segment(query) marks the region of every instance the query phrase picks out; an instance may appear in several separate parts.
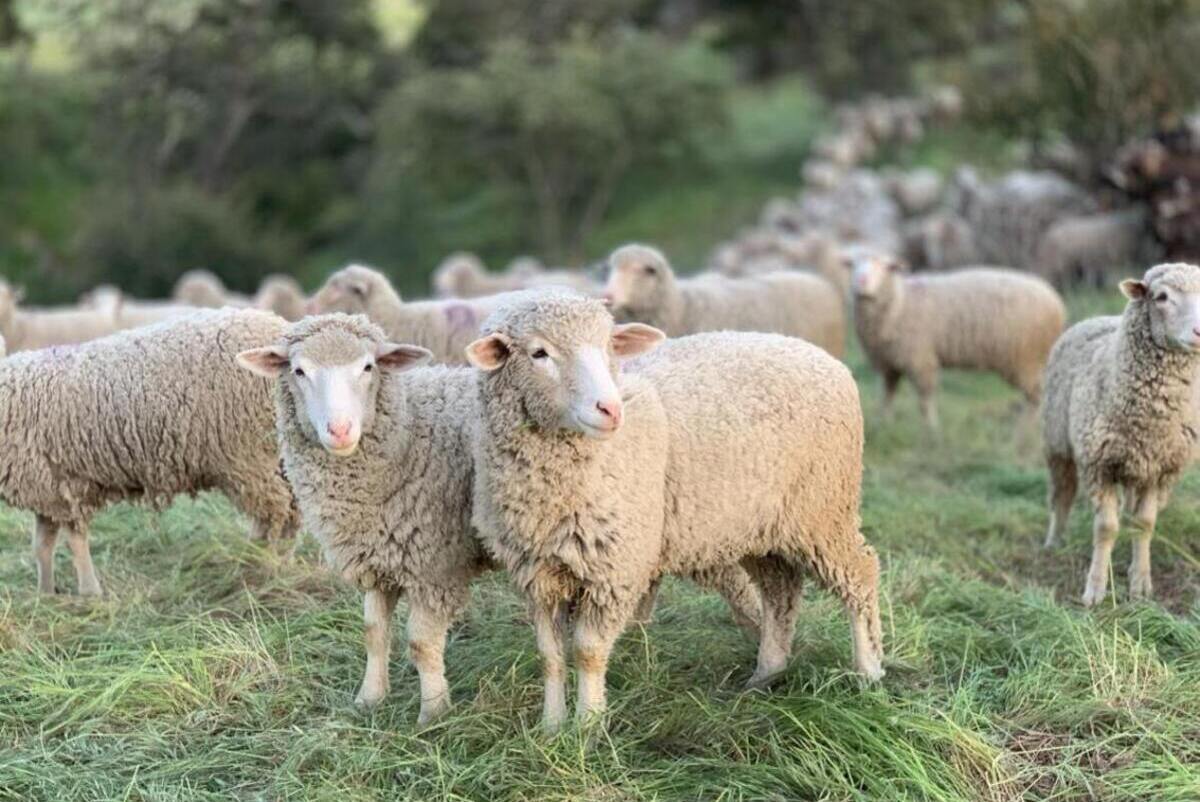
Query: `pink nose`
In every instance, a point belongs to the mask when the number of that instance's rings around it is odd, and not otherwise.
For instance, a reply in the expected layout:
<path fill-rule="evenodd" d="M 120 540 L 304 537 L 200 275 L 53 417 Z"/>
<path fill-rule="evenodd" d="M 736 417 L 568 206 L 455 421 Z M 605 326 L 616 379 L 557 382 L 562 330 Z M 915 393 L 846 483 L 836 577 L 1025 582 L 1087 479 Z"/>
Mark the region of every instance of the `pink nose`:
<path fill-rule="evenodd" d="M 612 427 L 615 428 L 620 425 L 622 417 L 622 410 L 621 406 L 618 402 L 608 401 L 598 401 L 596 405 L 597 410 L 607 419 Z"/>
<path fill-rule="evenodd" d="M 327 424 L 327 429 L 330 435 L 337 440 L 344 440 L 348 438 L 352 427 L 350 421 L 343 421 L 339 422 L 331 422 Z"/>

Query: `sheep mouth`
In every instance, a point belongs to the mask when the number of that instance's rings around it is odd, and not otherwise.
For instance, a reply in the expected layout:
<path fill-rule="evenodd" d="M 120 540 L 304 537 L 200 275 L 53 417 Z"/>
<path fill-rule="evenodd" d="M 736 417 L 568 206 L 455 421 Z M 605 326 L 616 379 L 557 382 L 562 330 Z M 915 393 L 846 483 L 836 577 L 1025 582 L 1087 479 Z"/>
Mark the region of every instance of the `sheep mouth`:
<path fill-rule="evenodd" d="M 355 442 L 341 446 L 337 446 L 327 443 L 323 443 L 324 448 L 333 455 L 342 458 L 349 457 L 357 451 L 359 444 L 356 440 Z"/>
<path fill-rule="evenodd" d="M 574 421 L 575 426 L 579 432 L 591 438 L 602 440 L 611 438 L 620 428 L 619 424 L 602 425 L 590 423 L 576 417 Z"/>

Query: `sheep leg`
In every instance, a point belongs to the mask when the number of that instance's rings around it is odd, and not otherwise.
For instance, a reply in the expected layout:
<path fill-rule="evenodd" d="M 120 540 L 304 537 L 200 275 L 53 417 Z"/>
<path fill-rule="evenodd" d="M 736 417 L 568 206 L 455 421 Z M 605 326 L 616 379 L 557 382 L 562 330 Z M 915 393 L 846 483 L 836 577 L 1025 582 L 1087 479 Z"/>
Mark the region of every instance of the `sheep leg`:
<path fill-rule="evenodd" d="M 1135 529 L 1132 558 L 1129 574 L 1130 598 L 1149 598 L 1152 594 L 1152 586 L 1150 556 L 1150 546 L 1153 535 L 1158 509 L 1158 497 L 1154 488 L 1145 488 L 1138 495 L 1132 523 Z"/>
<path fill-rule="evenodd" d="M 747 684 L 748 688 L 765 688 L 785 670 L 790 657 L 803 582 L 802 567 L 773 554 L 748 561 L 745 566 L 758 585 L 762 596 L 762 623 L 757 666 Z"/>
<path fill-rule="evenodd" d="M 657 600 L 657 596 L 661 585 L 661 578 L 654 578 L 647 590 L 639 600 L 631 619 L 632 623 L 644 626 L 652 622 Z"/>
<path fill-rule="evenodd" d="M 702 588 L 718 592 L 725 600 L 730 608 L 735 623 L 741 630 L 757 641 L 761 634 L 761 624 L 763 613 L 761 593 L 746 569 L 738 564 L 711 567 L 691 572 L 690 577 L 692 581 Z"/>
<path fill-rule="evenodd" d="M 543 727 L 550 733 L 556 733 L 566 720 L 566 660 L 563 640 L 561 602 L 551 604 L 534 604 L 533 619 L 538 650 L 542 658 L 544 689 L 543 714 Z"/>
<path fill-rule="evenodd" d="M 602 714 L 606 707 L 606 678 L 608 662 L 614 645 L 622 630 L 627 617 L 614 610 L 603 611 L 593 608 L 579 611 L 574 634 L 574 657 L 577 668 L 578 679 L 576 713 L 577 720 L 585 721 Z"/>
<path fill-rule="evenodd" d="M 1052 548 L 1062 541 L 1066 533 L 1071 510 L 1077 491 L 1078 480 L 1076 466 L 1074 460 L 1068 457 L 1056 456 L 1047 457 L 1049 472 L 1049 494 L 1050 520 L 1043 548 Z"/>
<path fill-rule="evenodd" d="M 389 687 L 389 656 L 391 636 L 390 625 L 398 594 L 394 592 L 371 589 L 364 594 L 364 618 L 367 659 L 363 681 L 355 700 L 356 705 L 369 708 L 377 704 L 386 697 Z"/>
<path fill-rule="evenodd" d="M 914 378 L 914 383 L 916 387 L 922 416 L 929 431 L 935 433 L 939 431 L 939 421 L 936 400 L 936 392 L 938 381 L 938 375 L 936 369 L 919 372 Z"/>
<path fill-rule="evenodd" d="M 882 373 L 882 397 L 881 416 L 884 421 L 891 422 L 894 417 L 894 401 L 902 376 L 901 372 L 889 369 L 885 369 Z"/>
<path fill-rule="evenodd" d="M 74 567 L 76 572 L 78 593 L 82 596 L 102 596 L 102 590 L 95 571 L 90 552 L 88 523 L 84 522 L 71 525 L 68 529 L 68 544 L 71 551 Z"/>
<path fill-rule="evenodd" d="M 447 711 L 451 704 L 450 695 L 444 667 L 444 652 L 446 637 L 451 621 L 450 616 L 414 598 L 410 604 L 407 628 L 408 646 L 410 659 L 418 671 L 421 697 L 418 724 L 424 726 L 431 723 Z"/>
<path fill-rule="evenodd" d="M 1107 487 L 1096 493 L 1094 502 L 1095 510 L 1093 529 L 1093 555 L 1087 578 L 1087 585 L 1082 599 L 1085 606 L 1091 607 L 1103 600 L 1106 593 L 1112 551 L 1119 529 L 1118 500 L 1115 488 Z"/>
<path fill-rule="evenodd" d="M 52 521 L 41 516 L 37 516 L 33 533 L 32 546 L 37 568 L 38 584 L 38 591 L 45 594 L 55 594 L 53 557 L 58 535 L 58 528 Z"/>

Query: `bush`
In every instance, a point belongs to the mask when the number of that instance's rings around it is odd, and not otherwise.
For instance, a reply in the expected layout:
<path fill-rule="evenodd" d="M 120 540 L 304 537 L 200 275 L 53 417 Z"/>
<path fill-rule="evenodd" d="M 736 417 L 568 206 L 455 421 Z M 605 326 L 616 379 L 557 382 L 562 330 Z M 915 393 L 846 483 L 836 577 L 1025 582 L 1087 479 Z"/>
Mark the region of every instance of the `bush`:
<path fill-rule="evenodd" d="M 295 241 L 281 233 L 256 227 L 249 212 L 222 198 L 206 194 L 187 184 L 155 189 L 142 193 L 106 187 L 97 191 L 84 215 L 86 222 L 73 246 L 73 261 L 81 267 L 72 274 L 76 292 L 99 282 L 112 282 L 136 296 L 166 297 L 181 272 L 202 266 L 216 274 L 232 289 L 251 293 L 265 274 L 288 271 L 295 263 L 297 248 Z"/>

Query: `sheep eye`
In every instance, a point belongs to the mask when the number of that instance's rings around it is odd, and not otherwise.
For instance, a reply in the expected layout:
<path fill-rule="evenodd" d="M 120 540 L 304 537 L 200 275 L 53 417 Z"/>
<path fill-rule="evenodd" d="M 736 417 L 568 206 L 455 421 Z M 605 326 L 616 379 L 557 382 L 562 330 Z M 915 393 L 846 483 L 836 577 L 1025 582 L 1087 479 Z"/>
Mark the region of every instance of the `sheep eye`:
<path fill-rule="evenodd" d="M 1168 299 L 1168 294 L 1165 292 L 1160 292 L 1156 294 L 1154 300 L 1159 303 L 1165 303 Z"/>
<path fill-rule="evenodd" d="M 366 363 L 363 368 L 363 373 L 371 373 L 374 368 L 374 363 Z"/>
<path fill-rule="evenodd" d="M 303 378 L 306 375 L 303 369 L 298 367 L 293 370 L 294 376 Z"/>
<path fill-rule="evenodd" d="M 657 273 L 656 268 L 652 265 L 645 265 L 643 268 L 645 274 L 653 276 Z"/>
<path fill-rule="evenodd" d="M 543 348 L 538 348 L 531 353 L 531 357 L 536 360 L 546 359 L 549 356 L 547 350 Z"/>

